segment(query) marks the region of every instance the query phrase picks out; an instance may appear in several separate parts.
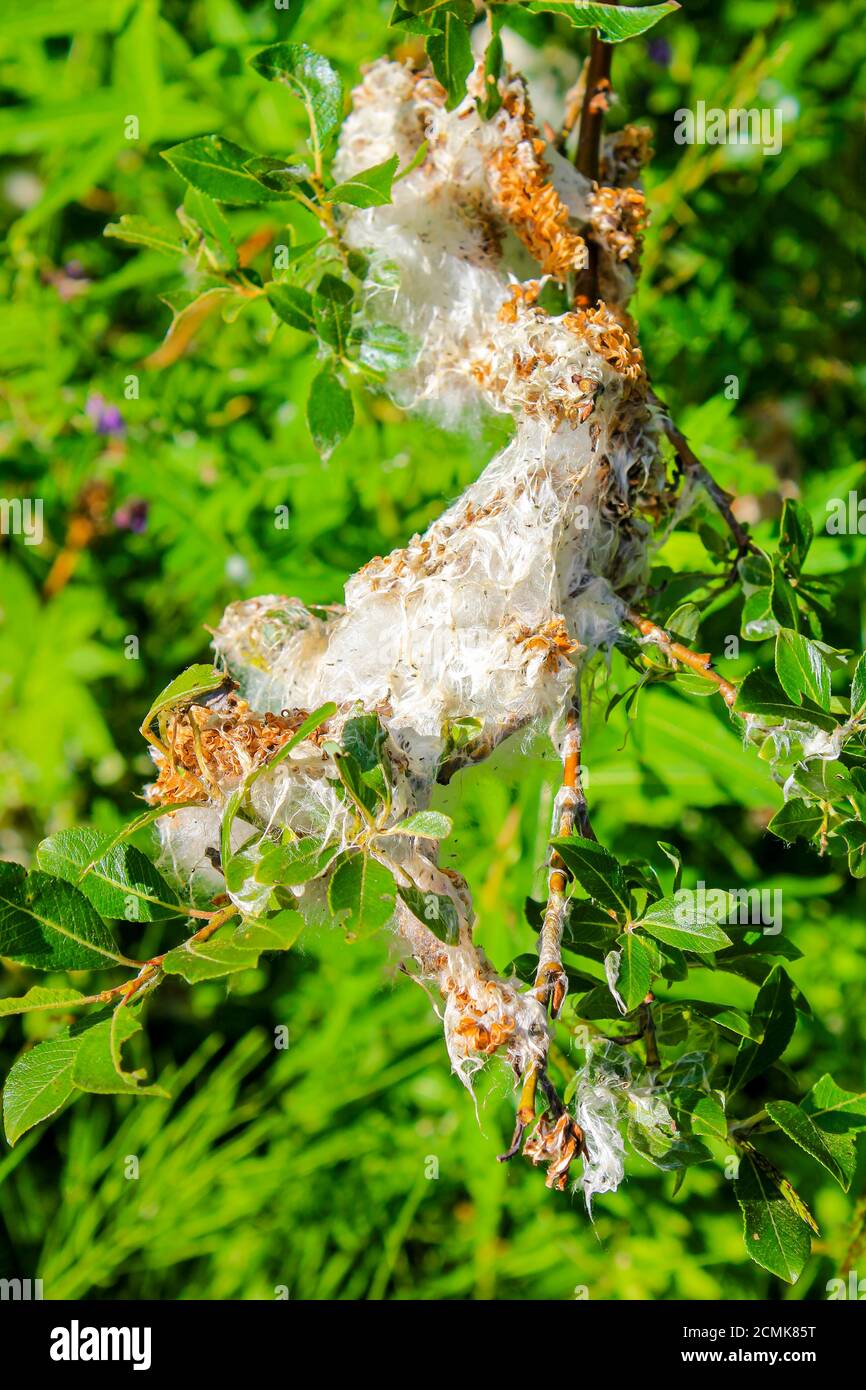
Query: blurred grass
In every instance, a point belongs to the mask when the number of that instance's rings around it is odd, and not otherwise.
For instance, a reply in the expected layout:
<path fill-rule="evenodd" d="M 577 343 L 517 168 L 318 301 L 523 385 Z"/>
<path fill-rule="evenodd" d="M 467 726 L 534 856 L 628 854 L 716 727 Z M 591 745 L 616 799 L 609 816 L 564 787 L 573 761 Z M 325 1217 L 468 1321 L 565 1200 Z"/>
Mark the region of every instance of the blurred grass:
<path fill-rule="evenodd" d="M 0 492 L 44 498 L 46 539 L 39 547 L 4 538 L 0 558 L 0 854 L 25 861 L 43 833 L 86 820 L 111 828 L 127 817 L 149 768 L 135 731 L 152 694 L 186 661 L 206 656 L 207 631 L 228 600 L 269 591 L 335 601 L 348 572 L 422 528 L 481 468 L 506 431 L 494 420 L 449 436 L 377 399 L 357 400 L 359 427 L 324 470 L 308 440 L 300 406 L 313 364 L 289 329 L 271 338 L 266 313 L 203 332 L 198 351 L 162 374 L 139 368 L 166 330 L 173 263 L 102 238 L 104 224 L 129 211 L 169 224 L 182 192 L 158 148 L 212 128 L 261 151 L 291 151 L 301 130 L 292 100 L 247 72 L 246 55 L 289 33 L 324 49 L 349 79 L 388 44 L 387 4 L 317 1 L 282 12 L 233 0 L 92 0 L 85 6 L 34 1 L 5 19 L 0 48 L 0 207 L 5 239 Z M 497 1164 L 512 1118 L 505 1076 L 493 1073 L 474 1105 L 448 1070 L 439 1027 L 422 992 L 395 975 L 382 941 L 352 945 L 323 932 L 293 956 L 224 988 L 167 986 L 153 1002 L 148 1027 L 156 1070 L 174 1078 L 172 1103 L 85 1099 L 0 1160 L 0 1276 L 43 1277 L 46 1297 L 271 1298 L 284 1287 L 292 1298 L 710 1298 L 783 1296 L 778 1283 L 743 1257 L 739 1217 L 721 1167 L 695 1168 L 675 1198 L 671 1180 L 637 1160 L 621 1193 L 600 1200 L 591 1226 L 579 1200 L 547 1193 L 537 1172 Z M 720 482 L 743 496 L 759 536 L 769 537 L 783 491 L 801 496 L 821 529 L 827 500 L 862 485 L 864 366 L 862 111 L 866 74 L 863 5 L 692 0 L 651 37 L 617 51 L 618 122 L 651 120 L 658 154 L 648 181 L 654 213 L 637 311 L 655 384 Z M 864 889 L 845 880 L 838 863 L 808 859 L 762 834 L 779 793 L 712 704 L 660 689 L 643 700 L 633 729 L 621 712 L 604 725 L 605 691 L 591 709 L 587 756 L 595 828 L 614 850 L 648 854 L 659 837 L 683 848 L 691 882 L 783 888 L 784 928 L 806 954 L 790 969 L 816 1011 L 798 1030 L 789 1058 L 802 1088 L 830 1069 L 841 1085 L 862 1090 L 866 1044 L 863 1019 Z M 449 849 L 473 885 L 483 943 L 500 967 L 533 944 L 522 901 L 538 891 L 555 767 L 540 737 L 524 751 L 508 749 L 440 794 L 457 827 Z M 780 155 L 673 144 L 673 111 L 696 103 L 778 105 L 787 115 Z M 845 1254 L 853 1204 L 781 1139 L 777 1156 L 817 1215 L 823 1234 L 793 1298 L 820 1297 Z M 828 640 L 863 644 L 863 537 L 818 540 L 816 564 L 845 574 Z M 575 74 L 574 39 L 556 22 L 540 17 L 520 22 L 529 69 L 555 91 Z M 702 639 L 719 652 L 740 623 L 734 604 L 715 606 Z M 122 412 L 123 433 L 100 435 L 85 407 L 98 395 Z M 692 565 L 694 536 L 677 533 L 659 558 L 674 569 Z M 0 1023 L 0 1061 L 6 1069 L 21 1043 L 16 1021 Z M 230 211 L 238 235 L 259 225 L 260 212 Z M 48 575 L 71 561 L 69 581 L 46 598 Z M 69 545 L 82 515 L 92 523 L 87 545 Z M 141 140 L 123 138 L 127 114 L 140 116 Z M 274 528 L 274 507 L 289 505 L 290 532 Z M 723 396 L 729 374 L 739 377 L 739 400 Z M 124 396 L 130 373 L 140 377 L 139 399 Z M 289 1028 L 289 1047 L 274 1048 L 278 1026 Z M 139 659 L 126 659 L 128 636 L 139 638 Z"/>

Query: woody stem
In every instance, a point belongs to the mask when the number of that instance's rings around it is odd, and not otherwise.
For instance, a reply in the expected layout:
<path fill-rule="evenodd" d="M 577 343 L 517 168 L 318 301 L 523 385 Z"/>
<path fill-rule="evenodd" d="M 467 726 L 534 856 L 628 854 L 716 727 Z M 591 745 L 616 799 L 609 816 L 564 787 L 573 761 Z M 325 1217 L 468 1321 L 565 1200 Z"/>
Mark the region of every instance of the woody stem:
<path fill-rule="evenodd" d="M 552 1013 L 555 1018 L 561 1007 L 567 988 L 567 979 L 561 963 L 561 943 L 567 908 L 567 889 L 569 877 L 565 864 L 557 852 L 552 849 L 549 863 L 548 896 L 539 942 L 539 964 L 533 991 L 536 998 L 545 1003 L 550 1000 Z M 563 778 L 554 813 L 554 828 L 560 836 L 570 835 L 576 827 L 583 836 L 593 839 L 581 777 L 582 729 L 580 687 L 575 692 L 566 718 L 566 731 L 562 747 Z"/>
<path fill-rule="evenodd" d="M 612 46 L 602 41 L 594 29 L 590 41 L 590 49 L 575 160 L 576 167 L 583 176 L 594 183 L 598 183 L 600 168 L 600 148 L 604 117 L 608 108 L 611 86 Z M 574 302 L 592 308 L 599 298 L 599 248 L 593 237 L 587 237 L 588 265 L 577 277 Z"/>
<path fill-rule="evenodd" d="M 600 149 L 604 118 L 609 103 L 613 48 L 599 38 L 597 31 L 593 30 L 587 67 L 575 162 L 578 171 L 594 183 L 598 182 L 600 170 Z M 710 497 L 736 541 L 739 556 L 755 549 L 754 543 L 732 511 L 732 497 L 722 489 L 698 458 L 658 397 L 651 393 L 651 397 L 663 412 L 663 427 L 685 472 L 700 483 Z M 577 279 L 575 297 L 578 303 L 585 302 L 588 307 L 594 306 L 599 296 L 598 272 L 599 262 L 597 243 L 590 237 L 588 241 L 589 264 Z"/>
<path fill-rule="evenodd" d="M 600 162 L 600 145 L 604 116 L 607 109 L 607 94 L 610 89 L 610 80 L 612 61 L 612 46 L 603 42 L 599 37 L 597 31 L 593 29 L 590 44 L 590 51 L 575 161 L 578 171 L 586 177 L 594 181 L 598 181 Z"/>

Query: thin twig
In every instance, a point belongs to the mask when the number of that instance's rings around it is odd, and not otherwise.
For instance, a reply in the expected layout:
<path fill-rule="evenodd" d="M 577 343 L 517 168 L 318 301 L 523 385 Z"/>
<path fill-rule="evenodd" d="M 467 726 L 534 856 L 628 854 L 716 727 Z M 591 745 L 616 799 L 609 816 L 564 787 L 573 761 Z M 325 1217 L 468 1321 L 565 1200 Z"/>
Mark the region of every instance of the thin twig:
<path fill-rule="evenodd" d="M 526 1129 L 535 1117 L 536 1095 L 539 1078 L 542 1074 L 542 1065 L 538 1062 L 534 1062 L 525 1076 L 516 1116 L 515 1128 L 510 1147 L 505 1153 L 497 1156 L 498 1161 L 507 1162 L 518 1153 Z"/>
<path fill-rule="evenodd" d="M 648 992 L 639 1009 L 638 1016 L 640 1028 L 639 1036 L 643 1039 L 645 1046 L 645 1055 L 647 1068 L 658 1068 L 660 1064 L 660 1059 L 652 1010 L 652 1004 L 656 1001 L 652 992 Z"/>
<path fill-rule="evenodd" d="M 143 989 L 154 982 L 161 972 L 161 968 L 167 953 L 163 953 L 153 957 L 145 963 L 136 979 L 121 986 L 108 994 L 121 992 L 123 996 L 119 1008 L 128 1005 L 132 998 Z M 234 916 L 240 911 L 233 903 L 229 903 L 212 914 L 208 922 L 181 945 L 187 947 L 206 941 L 223 925 Z"/>
<path fill-rule="evenodd" d="M 540 1083 L 548 1103 L 555 1119 L 559 1118 L 566 1109 L 553 1083 L 545 1072 L 541 1072 L 539 1079 Z"/>
<path fill-rule="evenodd" d="M 727 525 L 737 545 L 738 558 L 749 552 L 755 552 L 757 548 L 745 528 L 737 519 L 732 510 L 732 504 L 735 499 L 718 484 L 704 464 L 698 459 L 685 437 L 672 420 L 668 408 L 655 393 L 651 391 L 650 400 L 661 410 L 663 417 L 662 424 L 668 438 L 686 475 L 691 477 L 704 488 Z"/>
<path fill-rule="evenodd" d="M 734 706 L 737 695 L 736 687 L 712 669 L 711 653 L 697 653 L 675 640 L 666 631 L 650 620 L 643 617 L 632 609 L 627 609 L 625 615 L 629 623 L 639 631 L 650 641 L 656 645 L 673 664 L 681 664 L 687 667 L 698 676 L 714 684 L 730 709 Z"/>
<path fill-rule="evenodd" d="M 550 1001 L 553 1017 L 558 1014 L 567 991 L 567 979 L 561 962 L 561 943 L 567 908 L 567 890 L 569 875 L 562 857 L 552 849 L 549 862 L 548 895 L 538 946 L 539 964 L 533 991 L 537 999 L 546 1004 Z M 563 762 L 563 781 L 555 803 L 554 828 L 559 836 L 571 835 L 577 824 L 582 834 L 591 836 L 585 799 L 581 782 L 581 706 L 579 690 L 575 694 L 568 712 L 562 752 Z"/>

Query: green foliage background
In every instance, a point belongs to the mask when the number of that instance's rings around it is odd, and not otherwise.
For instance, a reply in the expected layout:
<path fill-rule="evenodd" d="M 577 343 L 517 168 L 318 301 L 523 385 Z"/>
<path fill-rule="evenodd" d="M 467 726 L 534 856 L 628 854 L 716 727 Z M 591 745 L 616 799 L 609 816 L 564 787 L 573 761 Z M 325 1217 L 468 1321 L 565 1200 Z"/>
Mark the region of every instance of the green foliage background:
<path fill-rule="evenodd" d="M 0 209 L 7 249 L 0 330 L 2 495 L 43 498 L 46 537 L 40 547 L 3 537 L 0 571 L 0 857 L 25 861 L 43 834 L 85 821 L 112 831 L 128 818 L 150 766 L 136 730 L 151 697 L 186 662 L 207 659 L 207 628 L 231 599 L 275 591 L 317 602 L 338 601 L 346 574 L 423 527 L 482 467 L 504 435 L 498 421 L 451 436 L 399 413 L 384 397 L 356 396 L 356 430 L 324 467 L 307 435 L 302 406 L 316 364 L 300 333 L 272 330 L 268 308 L 257 304 L 232 325 L 208 323 L 191 354 L 162 371 L 141 368 L 171 318 L 158 296 L 177 287 L 174 261 L 102 238 L 104 225 L 129 212 L 169 226 L 184 189 L 158 150 L 212 129 L 258 151 L 284 154 L 301 143 L 301 114 L 289 94 L 256 78 L 245 59 L 264 44 L 291 35 L 325 52 L 351 85 L 361 63 L 407 40 L 376 0 L 309 0 L 284 10 L 232 0 L 32 0 L 5 16 L 0 51 Z M 423 993 L 398 978 L 381 940 L 352 945 L 328 933 L 226 985 L 163 986 L 147 1026 L 156 1071 L 174 1092 L 172 1102 L 89 1097 L 0 1156 L 0 1276 L 42 1277 L 47 1297 L 271 1298 L 281 1285 L 295 1298 L 823 1298 L 859 1229 L 853 1202 L 784 1138 L 766 1144 L 812 1208 L 823 1231 L 800 1283 L 791 1290 L 744 1258 L 740 1216 L 721 1165 L 694 1167 L 676 1196 L 672 1180 L 636 1160 L 620 1193 L 598 1200 L 592 1227 L 578 1198 L 551 1194 L 526 1164 L 497 1165 L 513 1115 L 507 1078 L 496 1072 L 480 1093 L 479 1116 L 448 1068 L 439 1028 Z M 657 135 L 648 184 L 653 216 L 636 310 L 654 383 L 705 464 L 744 501 L 758 539 L 770 543 L 784 494 L 801 498 L 817 527 L 810 568 L 839 580 L 828 642 L 862 650 L 865 537 L 825 535 L 828 500 L 863 486 L 864 318 L 861 274 L 866 227 L 861 134 L 866 62 L 863 4 L 690 0 L 676 16 L 616 52 L 617 122 L 649 120 Z M 781 797 L 754 753 L 743 751 L 720 706 L 667 687 L 642 696 L 631 728 L 621 703 L 605 725 L 603 696 L 591 712 L 586 754 L 594 827 L 615 852 L 654 855 L 658 837 L 682 848 L 689 883 L 783 889 L 784 930 L 804 953 L 789 969 L 813 1005 L 786 1058 L 802 1091 L 827 1070 L 848 1090 L 864 1090 L 863 884 L 847 877 L 844 858 L 816 858 L 764 834 Z M 440 798 L 456 825 L 448 849 L 474 888 L 482 942 L 499 966 L 534 946 L 522 900 L 539 886 L 557 765 L 540 739 L 460 778 Z M 786 113 L 782 153 L 673 143 L 673 112 L 702 100 L 709 106 L 770 105 Z M 546 15 L 516 21 L 543 118 L 576 75 L 585 40 Z M 740 624 L 736 602 L 717 603 L 701 631 L 702 645 L 719 653 Z M 677 570 L 702 564 L 700 539 L 687 529 L 674 534 L 659 560 Z M 702 972 L 700 997 L 750 1006 L 755 987 Z M 0 1062 L 5 1073 L 21 1044 L 18 1020 L 0 1022 Z M 123 433 L 98 433 L 96 396 L 121 410 Z M 261 227 L 262 210 L 227 211 L 239 238 Z M 75 549 L 83 510 L 105 500 L 84 548 Z M 20 993 L 24 970 L 9 967 L 2 993 Z M 752 647 L 723 669 L 741 675 L 757 654 Z M 139 400 L 123 398 L 128 374 L 140 374 Z M 128 115 L 139 116 L 140 139 L 124 138 Z M 289 532 L 273 524 L 281 505 L 289 506 Z M 288 1048 L 273 1047 L 278 1025 L 289 1028 Z M 139 638 L 139 659 L 127 660 L 127 636 Z M 739 378 L 739 400 L 724 396 L 730 375 Z M 25 1019 L 31 1039 L 49 1025 Z M 615 665 L 612 692 L 629 680 Z"/>

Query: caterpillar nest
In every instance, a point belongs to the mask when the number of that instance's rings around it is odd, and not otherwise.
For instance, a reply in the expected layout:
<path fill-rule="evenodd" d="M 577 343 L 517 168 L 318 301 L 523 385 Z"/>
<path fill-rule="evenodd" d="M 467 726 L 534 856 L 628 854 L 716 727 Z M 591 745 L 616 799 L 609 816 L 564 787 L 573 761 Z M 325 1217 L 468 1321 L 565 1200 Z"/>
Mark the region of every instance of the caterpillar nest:
<path fill-rule="evenodd" d="M 397 154 L 405 167 L 425 139 L 428 152 L 419 167 L 396 183 L 388 206 L 346 210 L 340 235 L 369 259 L 364 312 L 404 330 L 418 346 L 414 361 L 387 383 L 397 402 L 453 428 L 484 409 L 513 417 L 514 436 L 477 479 L 426 531 L 386 557 L 375 557 L 347 582 L 342 609 L 311 612 L 296 599 L 270 596 L 230 605 L 214 635 L 214 648 L 242 691 L 177 715 L 169 731 L 172 754 L 155 753 L 159 776 L 148 792 L 153 803 L 191 799 L 198 804 L 160 819 L 165 857 L 184 880 L 225 888 L 214 867 L 223 811 L 229 795 L 293 735 L 307 712 L 333 700 L 338 712 L 251 785 L 247 810 L 233 822 L 232 845 L 253 860 L 279 833 L 330 845 L 335 856 L 357 844 L 357 825 L 339 778 L 339 751 L 347 724 L 361 710 L 379 716 L 389 777 L 388 809 L 367 833 L 364 850 L 406 886 L 454 909 L 454 938 L 445 942 L 399 898 L 390 922 L 421 979 L 440 991 L 446 1044 L 453 1068 L 465 1083 L 494 1054 L 506 1057 L 518 1077 L 544 1064 L 550 1033 L 544 999 L 515 980 L 501 979 L 472 939 L 472 902 L 461 878 L 438 867 L 435 840 L 385 833 L 428 805 L 437 778 L 483 756 L 508 734 L 540 720 L 551 724 L 555 742 L 582 663 L 609 645 L 623 617 L 623 592 L 633 596 L 645 578 L 652 517 L 658 516 L 665 483 L 658 412 L 650 402 L 642 356 L 628 312 L 644 219 L 643 196 L 633 185 L 648 146 L 632 126 L 604 142 L 605 187 L 594 186 L 539 137 L 522 80 L 502 78 L 500 112 L 485 123 L 476 112 L 477 72 L 464 102 L 449 113 L 437 82 L 384 59 L 367 70 L 345 121 L 334 171 L 339 181 Z M 600 1163 L 605 1117 L 594 1150 L 590 1101 L 584 1097 L 580 1125 L 562 1113 L 542 1117 L 526 1152 L 548 1166 L 548 1184 L 563 1187 L 572 1158 L 584 1153 L 586 1194 L 614 1186 L 610 1163 Z M 587 237 L 596 243 L 601 301 L 551 314 L 538 302 L 548 284 L 569 290 L 588 259 Z M 327 918 L 327 870 L 292 890 L 306 916 Z M 252 876 L 228 893 L 244 912 L 255 912 L 270 892 Z M 456 749 L 450 732 L 459 721 L 475 721 L 469 744 Z M 383 262 L 399 271 L 399 289 L 384 287 Z"/>

